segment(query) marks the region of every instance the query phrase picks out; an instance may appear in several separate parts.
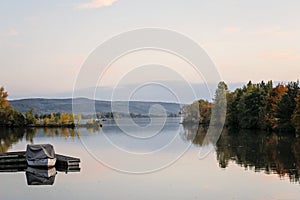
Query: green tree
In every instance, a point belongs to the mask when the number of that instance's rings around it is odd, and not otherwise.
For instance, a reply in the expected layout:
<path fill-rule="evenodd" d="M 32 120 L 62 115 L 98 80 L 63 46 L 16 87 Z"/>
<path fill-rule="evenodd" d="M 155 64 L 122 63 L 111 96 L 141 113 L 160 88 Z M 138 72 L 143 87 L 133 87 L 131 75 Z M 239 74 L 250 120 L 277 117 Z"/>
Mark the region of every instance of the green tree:
<path fill-rule="evenodd" d="M 238 115 L 237 113 L 239 123 L 239 127 L 247 129 L 258 129 L 262 128 L 262 121 L 264 121 L 264 108 L 266 103 L 266 99 L 267 87 L 264 82 L 263 82 L 259 84 L 252 84 L 251 81 L 247 84 L 247 87 L 245 87 L 244 86 L 242 95 L 238 103 L 237 109 Z"/>
<path fill-rule="evenodd" d="M 23 114 L 17 111 L 10 108 L 11 109 L 7 109 L 5 115 L 6 113 L 6 123 L 5 121 L 6 126 L 16 127 L 25 126 L 26 123 L 25 118 Z"/>
<path fill-rule="evenodd" d="M 31 125 L 35 124 L 36 119 L 35 118 L 33 113 L 33 109 L 30 110 L 25 113 L 26 123 L 27 125 Z"/>
<path fill-rule="evenodd" d="M 226 125 L 232 128 L 238 128 L 240 127 L 239 116 L 239 103 L 243 94 L 243 91 L 239 88 L 232 93 L 229 93 L 227 96 L 227 112 L 226 121 Z"/>

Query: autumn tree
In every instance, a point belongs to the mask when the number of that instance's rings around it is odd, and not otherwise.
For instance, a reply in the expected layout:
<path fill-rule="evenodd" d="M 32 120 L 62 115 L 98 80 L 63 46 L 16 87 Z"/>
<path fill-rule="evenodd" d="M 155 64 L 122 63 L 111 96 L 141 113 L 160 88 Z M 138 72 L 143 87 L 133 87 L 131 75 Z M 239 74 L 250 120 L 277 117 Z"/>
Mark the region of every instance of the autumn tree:
<path fill-rule="evenodd" d="M 22 113 L 19 112 L 13 109 L 12 108 L 9 104 L 8 99 L 7 101 L 8 94 L 2 86 L 0 89 L 0 125 L 9 126 L 24 126 L 25 124 L 25 118 Z"/>
<path fill-rule="evenodd" d="M 50 120 L 48 117 L 46 117 L 42 120 L 44 121 L 44 125 L 48 125 Z"/>
<path fill-rule="evenodd" d="M 266 129 L 271 130 L 269 129 L 274 129 L 276 126 L 277 125 L 276 114 L 278 107 L 279 102 L 281 101 L 282 97 L 287 91 L 288 90 L 287 86 L 280 84 L 279 84 L 269 92 L 266 98 L 266 102 L 265 111 L 266 112 L 265 119 Z"/>
<path fill-rule="evenodd" d="M 8 110 L 10 110 L 10 107 L 7 99 L 8 95 L 8 94 L 4 89 L 4 87 L 1 87 L 0 90 L 0 124 L 2 125 L 6 125 L 8 121 L 7 116 L 8 118 Z"/>
<path fill-rule="evenodd" d="M 74 113 L 71 113 L 69 116 L 69 121 L 70 123 L 74 123 L 75 121 L 75 117 Z"/>
<path fill-rule="evenodd" d="M 229 92 L 227 86 L 224 82 L 220 82 L 217 89 L 214 100 L 212 104 L 211 115 L 212 123 L 216 125 L 223 121 L 222 116 L 224 117 L 226 111 L 226 119 L 225 124 L 230 128 L 253 129 L 260 129 L 272 131 L 294 132 L 296 128 L 299 132 L 300 113 L 299 108 L 299 82 L 291 82 L 286 85 L 282 84 L 278 84 L 274 89 L 272 81 L 262 82 L 254 85 L 250 80 L 249 83 L 241 88 L 237 88 L 234 92 Z M 202 119 L 203 113 L 209 113 L 210 109 L 209 104 L 203 100 L 198 100 L 192 104 L 183 107 L 183 112 L 185 116 L 184 122 L 202 122 L 204 118 Z M 227 102 L 227 110 L 226 107 L 226 100 Z"/>
<path fill-rule="evenodd" d="M 199 121 L 201 125 L 202 124 L 208 125 L 210 123 L 211 117 L 211 111 L 212 103 L 209 102 L 205 100 L 200 100 L 198 101 L 199 107 L 199 113 L 200 117 Z"/>
<path fill-rule="evenodd" d="M 7 99 L 8 95 L 9 94 L 5 91 L 4 87 L 1 87 L 0 90 L 0 112 L 4 111 L 8 106 L 9 108 L 9 104 Z"/>
<path fill-rule="evenodd" d="M 51 123 L 56 123 L 56 119 L 54 114 L 52 112 L 50 115 L 50 119 Z"/>
<path fill-rule="evenodd" d="M 77 124 L 79 124 L 82 118 L 81 114 L 77 114 Z"/>
<path fill-rule="evenodd" d="M 68 124 L 69 124 L 70 119 L 70 115 L 67 113 L 62 113 L 60 116 L 61 124 L 65 125 Z"/>

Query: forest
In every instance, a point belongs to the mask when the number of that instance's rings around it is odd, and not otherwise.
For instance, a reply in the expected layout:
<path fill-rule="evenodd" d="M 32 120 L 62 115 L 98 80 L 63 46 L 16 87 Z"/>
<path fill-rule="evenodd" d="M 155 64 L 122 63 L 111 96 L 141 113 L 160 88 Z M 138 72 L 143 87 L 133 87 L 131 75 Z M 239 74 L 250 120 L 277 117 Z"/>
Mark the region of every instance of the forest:
<path fill-rule="evenodd" d="M 205 100 L 198 100 L 189 105 L 184 105 L 182 111 L 184 118 L 183 123 L 198 123 L 204 125 L 211 123 L 211 119 L 216 120 L 211 124 L 216 124 L 224 118 L 225 126 L 229 128 L 240 129 L 256 129 L 288 133 L 300 132 L 300 91 L 299 82 L 280 83 L 274 86 L 272 81 L 264 82 L 264 81 L 255 84 L 250 81 L 245 85 L 230 92 L 225 82 L 220 82 L 216 91 L 212 102 Z M 41 115 L 34 114 L 33 110 L 22 113 L 12 108 L 7 99 L 8 94 L 2 86 L 0 89 L 0 126 L 16 127 L 21 126 L 76 126 L 83 116 L 66 113 L 53 113 Z M 93 124 L 95 122 L 91 120 L 89 123 Z"/>
<path fill-rule="evenodd" d="M 218 121 L 218 112 L 223 113 L 222 109 L 219 105 L 224 105 L 225 121 L 225 126 L 229 128 L 238 129 L 256 129 L 286 133 L 294 133 L 300 131 L 300 96 L 299 81 L 295 82 L 290 82 L 286 84 L 280 83 L 274 86 L 272 81 L 264 82 L 264 81 L 255 84 L 250 81 L 245 85 L 230 92 L 225 82 L 220 82 L 216 91 L 213 102 L 202 100 L 195 101 L 190 105 L 183 106 L 184 123 L 197 123 L 205 125 L 209 124 L 212 117 L 212 111 L 214 107 L 217 111 L 214 118 Z"/>

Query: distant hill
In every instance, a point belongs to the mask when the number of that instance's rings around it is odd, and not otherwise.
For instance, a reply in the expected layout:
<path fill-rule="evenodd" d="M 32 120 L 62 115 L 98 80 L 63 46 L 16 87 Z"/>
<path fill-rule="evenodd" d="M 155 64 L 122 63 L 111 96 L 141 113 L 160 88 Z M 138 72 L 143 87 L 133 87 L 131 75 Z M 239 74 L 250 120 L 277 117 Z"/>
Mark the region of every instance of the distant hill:
<path fill-rule="evenodd" d="M 38 98 L 29 99 L 11 100 L 9 102 L 13 108 L 23 113 L 33 108 L 35 114 L 42 114 L 59 112 L 63 112 L 72 113 L 72 98 L 64 99 L 50 99 Z M 157 104 L 163 107 L 169 115 L 170 113 L 177 114 L 180 110 L 180 104 L 175 103 L 159 102 L 150 102 L 134 101 L 130 101 L 129 104 L 129 110 L 131 113 L 142 114 L 148 114 L 150 107 Z M 111 101 L 106 101 L 96 100 L 95 104 L 96 112 L 111 112 Z M 90 104 L 92 100 L 82 98 L 78 99 L 75 99 L 75 102 L 83 105 Z M 117 102 L 113 102 L 117 105 L 121 105 L 125 103 L 121 101 Z"/>

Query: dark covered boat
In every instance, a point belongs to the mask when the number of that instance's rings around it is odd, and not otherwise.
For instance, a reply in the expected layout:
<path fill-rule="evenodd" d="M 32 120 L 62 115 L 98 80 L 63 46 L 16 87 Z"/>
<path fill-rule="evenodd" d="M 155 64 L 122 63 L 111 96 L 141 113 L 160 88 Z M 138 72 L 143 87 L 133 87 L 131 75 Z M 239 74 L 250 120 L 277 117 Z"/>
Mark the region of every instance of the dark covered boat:
<path fill-rule="evenodd" d="M 26 156 L 26 158 L 28 166 L 39 167 L 51 167 L 55 166 L 56 162 L 56 158 L 54 149 L 52 145 L 50 144 L 39 144 L 37 145 L 27 145 Z"/>

